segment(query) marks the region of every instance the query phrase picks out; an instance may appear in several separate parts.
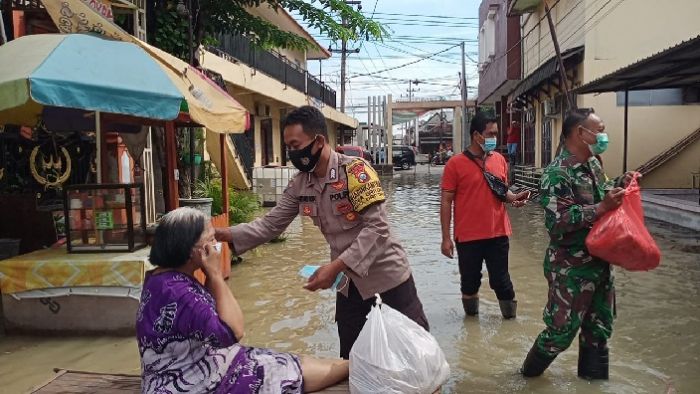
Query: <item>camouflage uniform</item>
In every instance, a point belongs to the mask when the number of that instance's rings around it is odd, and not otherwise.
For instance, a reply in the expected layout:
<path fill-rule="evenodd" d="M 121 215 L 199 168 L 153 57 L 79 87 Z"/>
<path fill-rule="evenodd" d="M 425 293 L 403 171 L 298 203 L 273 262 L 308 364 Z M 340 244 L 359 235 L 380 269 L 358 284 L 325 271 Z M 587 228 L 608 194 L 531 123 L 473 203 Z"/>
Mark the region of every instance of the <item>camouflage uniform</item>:
<path fill-rule="evenodd" d="M 585 246 L 585 239 L 596 219 L 596 207 L 603 199 L 607 190 L 612 189 L 616 184 L 604 174 L 600 161 L 594 156 L 585 163 L 579 163 L 571 153 L 565 150 L 545 169 L 540 181 L 541 204 L 545 210 L 545 225 L 550 235 L 550 241 L 544 261 L 544 273 L 549 284 L 548 301 L 543 313 L 546 329 L 536 338 L 535 347 L 539 352 L 552 358 L 569 347 L 581 327 L 579 342 L 582 347 L 607 349 L 607 341 L 612 333 L 612 326 L 615 313 L 615 295 L 612 269 L 608 263 L 590 255 Z"/>

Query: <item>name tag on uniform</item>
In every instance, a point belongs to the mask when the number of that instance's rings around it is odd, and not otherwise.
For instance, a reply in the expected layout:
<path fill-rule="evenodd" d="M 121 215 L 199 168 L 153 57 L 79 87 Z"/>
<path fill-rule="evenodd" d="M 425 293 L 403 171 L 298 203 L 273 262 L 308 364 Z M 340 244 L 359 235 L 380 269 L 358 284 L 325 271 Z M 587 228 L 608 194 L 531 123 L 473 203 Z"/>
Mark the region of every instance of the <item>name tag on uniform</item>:
<path fill-rule="evenodd" d="M 316 196 L 310 195 L 300 195 L 302 196 L 298 196 L 298 201 L 302 203 L 307 202 L 305 203 L 311 202 L 315 202 L 316 200 Z"/>

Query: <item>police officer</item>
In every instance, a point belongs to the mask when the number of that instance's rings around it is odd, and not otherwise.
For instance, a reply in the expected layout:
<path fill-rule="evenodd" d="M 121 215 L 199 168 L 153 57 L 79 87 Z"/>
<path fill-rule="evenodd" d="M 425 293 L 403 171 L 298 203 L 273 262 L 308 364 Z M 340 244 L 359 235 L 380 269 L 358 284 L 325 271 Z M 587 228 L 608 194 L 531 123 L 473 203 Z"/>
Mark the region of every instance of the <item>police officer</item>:
<path fill-rule="evenodd" d="M 374 294 L 379 293 L 384 303 L 401 312 L 427 330 L 429 326 L 417 293 L 406 253 L 394 235 L 388 223 L 384 192 L 376 172 L 364 159 L 346 156 L 333 151 L 328 143 L 326 120 L 319 110 L 310 106 L 303 106 L 289 113 L 284 122 L 284 138 L 290 160 L 300 172 L 292 179 L 276 206 L 264 216 L 250 223 L 240 224 L 227 229 L 217 229 L 217 240 L 230 242 L 238 255 L 271 240 L 282 233 L 297 215 L 308 216 L 322 232 L 331 249 L 331 262 L 317 269 L 304 287 L 311 291 L 331 288 L 339 273 L 344 272 L 350 282 L 336 294 L 336 319 L 340 341 L 340 356 L 346 359 L 364 324 L 375 298 Z"/>
<path fill-rule="evenodd" d="M 615 311 L 615 293 L 612 270 L 609 263 L 590 255 L 585 245 L 585 240 L 594 222 L 607 212 L 620 206 L 624 190 L 618 186 L 627 185 L 634 174 L 628 173 L 617 180 L 608 179 L 597 156 L 606 151 L 608 140 L 604 123 L 591 109 L 578 109 L 572 111 L 565 120 L 563 126 L 565 149 L 544 171 L 540 180 L 541 203 L 545 212 L 545 224 L 550 236 L 550 243 L 545 255 L 544 272 L 549 285 L 549 298 L 544 310 L 543 317 L 546 327 L 539 335 L 527 356 L 521 371 L 527 378 L 541 375 L 559 353 L 568 348 L 580 330 L 579 341 L 578 375 L 587 379 L 608 379 L 608 347 L 607 342 L 611 335 Z"/>

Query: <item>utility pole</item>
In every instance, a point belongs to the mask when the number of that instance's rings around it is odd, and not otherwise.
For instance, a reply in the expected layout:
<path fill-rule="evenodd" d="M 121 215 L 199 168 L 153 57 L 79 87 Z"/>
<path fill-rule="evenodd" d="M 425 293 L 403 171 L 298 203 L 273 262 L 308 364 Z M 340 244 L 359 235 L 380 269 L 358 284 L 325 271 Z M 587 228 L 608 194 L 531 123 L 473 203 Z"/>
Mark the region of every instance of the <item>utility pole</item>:
<path fill-rule="evenodd" d="M 347 57 L 348 53 L 359 53 L 361 49 L 357 48 L 352 50 L 348 50 L 347 45 L 347 40 L 343 39 L 341 44 L 341 48 L 340 50 L 328 48 L 331 53 L 341 53 L 341 74 L 340 111 L 344 113 L 345 111 L 345 99 L 346 71 L 346 65 Z M 361 1 L 357 0 L 344 0 L 345 3 L 349 5 L 358 5 L 358 11 L 362 10 Z M 341 21 L 343 27 L 347 27 L 347 20 L 343 17 Z"/>
<path fill-rule="evenodd" d="M 569 111 L 576 109 L 568 86 L 566 70 L 564 65 L 556 32 L 556 29 L 551 14 L 551 10 L 546 0 L 544 2 L 545 10 L 549 25 L 550 33 L 555 51 L 555 53 L 559 66 L 561 82 L 561 90 L 564 92 Z M 564 146 L 563 132 L 560 137 L 556 152 L 556 156 L 560 154 Z"/>
<path fill-rule="evenodd" d="M 461 42 L 462 68 L 461 77 L 460 79 L 462 103 L 462 140 L 462 145 L 459 149 L 464 150 L 466 146 L 467 137 L 468 133 L 467 124 L 467 111 L 468 91 L 466 75 L 466 63 L 465 42 Z"/>
<path fill-rule="evenodd" d="M 411 102 L 413 98 L 413 89 L 412 85 L 417 85 L 423 82 L 417 79 L 416 79 L 414 80 L 409 80 L 408 99 L 409 102 Z M 414 138 L 417 150 L 419 147 L 419 137 L 418 122 L 418 118 L 417 115 L 414 119 L 414 131 L 415 135 Z"/>

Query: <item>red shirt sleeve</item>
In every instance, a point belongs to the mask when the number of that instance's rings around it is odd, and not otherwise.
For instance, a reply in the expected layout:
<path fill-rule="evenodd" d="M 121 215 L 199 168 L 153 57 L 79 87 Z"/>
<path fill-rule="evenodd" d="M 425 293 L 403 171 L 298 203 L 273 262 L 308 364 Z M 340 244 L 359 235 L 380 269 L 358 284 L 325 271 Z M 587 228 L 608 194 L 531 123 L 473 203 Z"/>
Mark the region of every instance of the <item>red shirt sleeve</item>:
<path fill-rule="evenodd" d="M 457 187 L 456 161 L 456 157 L 454 157 L 448 161 L 444 169 L 442 178 L 441 185 L 442 190 L 449 191 L 456 191 Z"/>

